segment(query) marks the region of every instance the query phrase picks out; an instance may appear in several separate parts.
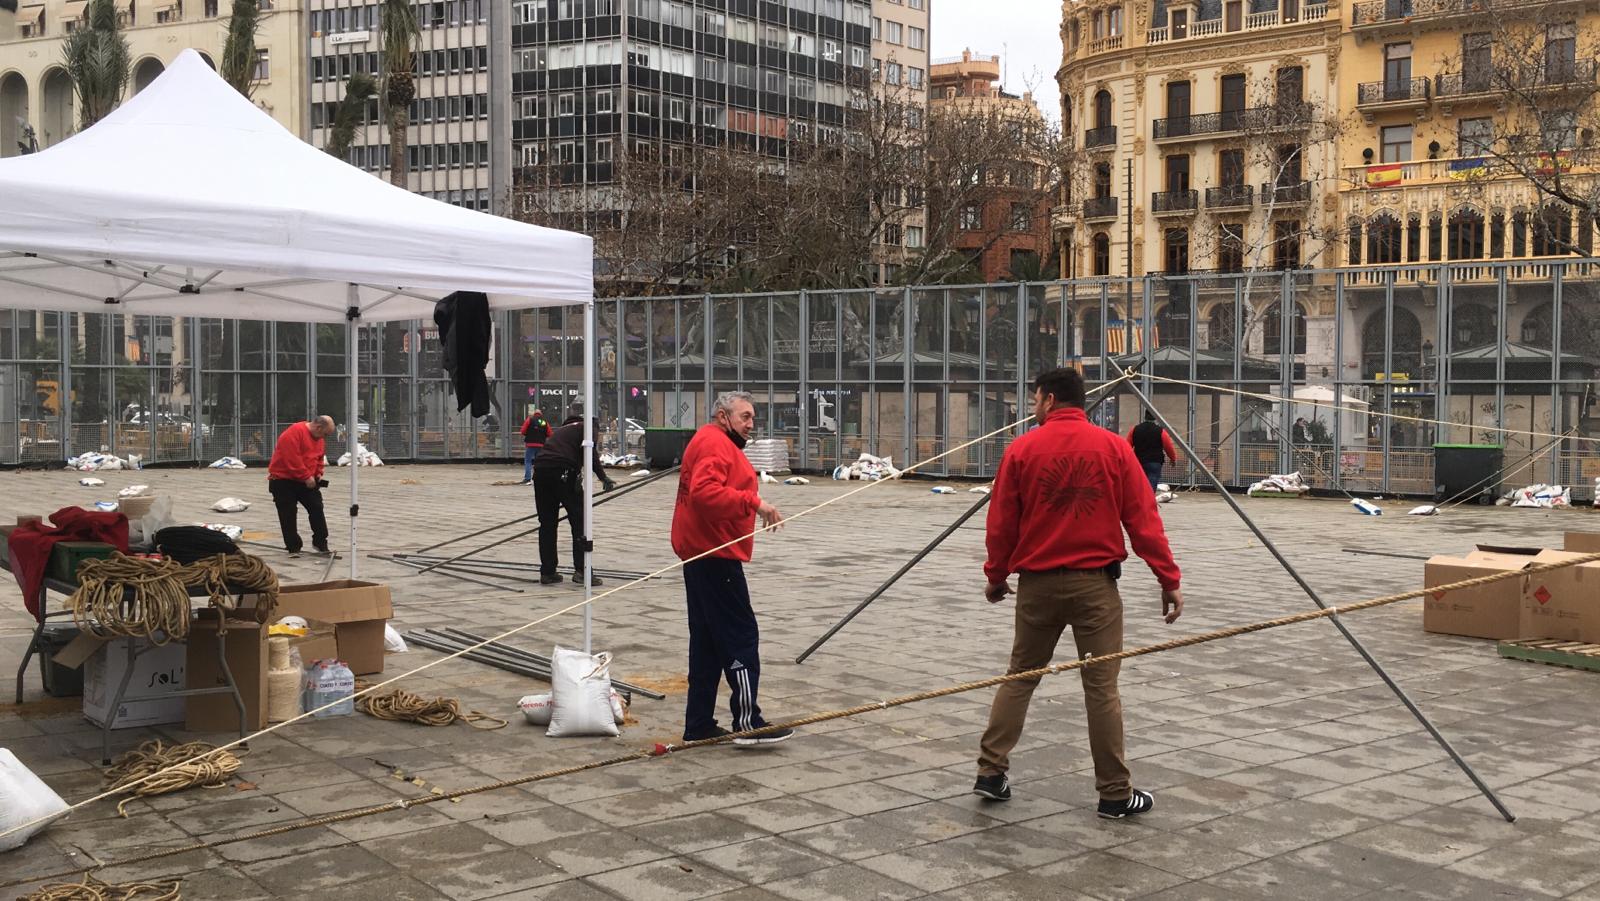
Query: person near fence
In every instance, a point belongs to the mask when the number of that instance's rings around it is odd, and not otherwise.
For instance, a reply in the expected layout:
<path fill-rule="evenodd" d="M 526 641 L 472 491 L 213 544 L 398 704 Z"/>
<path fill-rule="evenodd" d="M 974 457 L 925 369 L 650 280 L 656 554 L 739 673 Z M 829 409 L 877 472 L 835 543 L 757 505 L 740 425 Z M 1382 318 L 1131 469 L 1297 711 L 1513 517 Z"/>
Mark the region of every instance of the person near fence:
<path fill-rule="evenodd" d="M 1142 421 L 1131 429 L 1126 436 L 1143 471 L 1152 491 L 1158 490 L 1164 459 L 1176 463 L 1177 458 L 1175 446 L 1164 428 L 1156 422 L 1153 413 L 1147 412 Z"/>
<path fill-rule="evenodd" d="M 551 432 L 551 428 L 545 416 L 537 406 L 532 407 L 520 430 L 525 445 L 524 456 L 524 477 L 521 484 L 527 485 L 532 483 L 532 465 Z"/>
<path fill-rule="evenodd" d="M 587 556 L 585 552 L 583 494 L 583 407 L 574 403 L 563 423 L 552 431 L 534 460 L 532 470 L 536 509 L 539 526 L 540 583 L 545 585 L 559 583 L 557 536 L 559 515 L 565 510 L 572 535 L 574 568 L 572 582 L 582 583 Z M 607 492 L 616 486 L 601 464 L 597 445 L 590 448 L 593 474 L 601 480 Z M 591 584 L 599 585 L 603 580 L 592 576 Z"/>
<path fill-rule="evenodd" d="M 753 396 L 743 392 L 728 392 L 715 399 L 712 421 L 698 429 L 683 453 L 671 531 L 672 550 L 682 559 L 689 630 L 689 661 L 684 737 L 685 742 L 730 734 L 716 723 L 715 711 L 719 684 L 725 677 L 732 691 L 730 705 L 734 731 L 740 732 L 767 727 L 757 701 L 760 671 L 758 627 L 742 565 L 752 559 L 754 526 L 758 516 L 766 528 L 777 528 L 783 519 L 776 507 L 760 497 L 756 472 L 742 451 L 753 429 L 755 417 Z M 733 740 L 739 746 L 771 745 L 789 739 L 795 732 L 788 728 Z"/>
<path fill-rule="evenodd" d="M 1116 583 L 1127 555 L 1123 530 L 1160 583 L 1165 621 L 1172 624 L 1182 612 L 1181 576 L 1132 447 L 1114 433 L 1088 423 L 1083 409 L 1085 390 L 1082 375 L 1068 368 L 1042 373 L 1034 383 L 1035 418 L 1041 425 L 1016 439 L 1004 452 L 993 487 L 986 525 L 985 598 L 995 604 L 1011 593 L 1007 578 L 1018 572 L 1011 674 L 1048 666 L 1064 630 L 1070 626 L 1079 657 L 1103 656 L 1123 649 L 1123 607 Z M 1117 683 L 1120 664 L 1114 661 L 1080 669 L 1101 818 L 1119 818 L 1143 813 L 1154 807 L 1152 794 L 1132 787 L 1125 757 L 1122 712 Z M 994 801 L 1010 800 L 1009 755 L 1019 740 L 1038 677 L 1004 683 L 998 688 L 981 745 L 974 793 Z"/>
<path fill-rule="evenodd" d="M 269 462 L 268 473 L 269 490 L 278 514 L 285 547 L 293 555 L 299 555 L 303 546 L 297 523 L 299 507 L 305 506 L 315 551 L 325 554 L 329 553 L 329 533 L 321 494 L 322 478 L 326 461 L 325 439 L 335 434 L 336 426 L 331 416 L 323 415 L 311 420 L 292 424 L 279 435 Z"/>

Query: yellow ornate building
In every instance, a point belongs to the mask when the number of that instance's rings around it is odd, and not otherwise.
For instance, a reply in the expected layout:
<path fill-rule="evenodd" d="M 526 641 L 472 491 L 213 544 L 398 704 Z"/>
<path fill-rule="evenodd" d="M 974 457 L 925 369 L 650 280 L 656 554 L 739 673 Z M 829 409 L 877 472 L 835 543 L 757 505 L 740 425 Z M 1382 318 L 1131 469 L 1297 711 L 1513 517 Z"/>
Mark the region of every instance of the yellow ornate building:
<path fill-rule="evenodd" d="M 70 136 L 78 126 L 74 89 L 63 65 L 62 46 L 65 36 L 83 24 L 87 0 L 19 0 L 19 11 L 14 15 L 0 8 L 0 157 L 17 156 L 26 137 L 24 123 L 32 130 L 32 143 L 42 150 Z M 196 48 L 210 63 L 220 58 L 227 32 L 229 0 L 116 0 L 133 61 L 128 96 L 148 86 L 183 49 Z M 297 135 L 305 137 L 304 29 L 301 0 L 261 0 L 262 11 L 257 38 L 257 81 L 251 99 Z"/>

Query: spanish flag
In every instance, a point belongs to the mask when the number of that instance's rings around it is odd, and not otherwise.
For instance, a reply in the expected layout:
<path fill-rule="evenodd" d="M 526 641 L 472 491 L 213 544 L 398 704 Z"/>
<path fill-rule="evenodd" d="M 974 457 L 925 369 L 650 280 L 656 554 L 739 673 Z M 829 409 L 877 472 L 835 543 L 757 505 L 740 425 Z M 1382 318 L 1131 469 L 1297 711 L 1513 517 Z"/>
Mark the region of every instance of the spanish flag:
<path fill-rule="evenodd" d="M 1371 188 L 1384 187 L 1399 184 L 1403 179 L 1403 165 L 1397 163 L 1377 166 L 1369 166 L 1365 172 L 1366 187 Z"/>
<path fill-rule="evenodd" d="M 1487 159 L 1481 158 L 1451 160 L 1446 171 L 1449 178 L 1459 180 L 1468 180 L 1488 175 L 1489 169 Z"/>
<path fill-rule="evenodd" d="M 1538 153 L 1538 174 L 1546 175 L 1569 172 L 1572 167 L 1572 155 L 1570 151 L 1559 151 L 1555 153 L 1543 152 Z"/>

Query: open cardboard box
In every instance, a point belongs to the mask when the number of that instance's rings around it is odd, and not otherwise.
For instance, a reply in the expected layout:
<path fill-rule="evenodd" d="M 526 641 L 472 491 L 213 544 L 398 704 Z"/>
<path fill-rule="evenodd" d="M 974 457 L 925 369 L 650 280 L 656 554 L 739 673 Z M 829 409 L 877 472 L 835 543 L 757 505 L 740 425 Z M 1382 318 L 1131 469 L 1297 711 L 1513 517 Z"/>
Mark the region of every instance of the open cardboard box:
<path fill-rule="evenodd" d="M 1522 637 L 1524 579 L 1513 578 L 1476 587 L 1428 594 L 1424 599 L 1423 629 L 1429 632 L 1502 640 L 1510 640 Z M 1425 587 L 1432 587 L 1512 570 L 1521 570 L 1535 564 L 1536 554 L 1475 550 L 1462 557 L 1434 556 L 1425 563 Z"/>
<path fill-rule="evenodd" d="M 384 628 L 393 613 L 389 586 L 378 583 L 355 580 L 336 580 L 324 583 L 282 586 L 273 618 L 274 623 L 285 616 L 296 615 L 304 618 L 313 624 L 312 633 L 297 642 L 303 663 L 334 656 L 346 663 L 355 675 L 379 674 L 384 670 Z M 333 626 L 333 644 L 326 642 L 326 625 Z"/>

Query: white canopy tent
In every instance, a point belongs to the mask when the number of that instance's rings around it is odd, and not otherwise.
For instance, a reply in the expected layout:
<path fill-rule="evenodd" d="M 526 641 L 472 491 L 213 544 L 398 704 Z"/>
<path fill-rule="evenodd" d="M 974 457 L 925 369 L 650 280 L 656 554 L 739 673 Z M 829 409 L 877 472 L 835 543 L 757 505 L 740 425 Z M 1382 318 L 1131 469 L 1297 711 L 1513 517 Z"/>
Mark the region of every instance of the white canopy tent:
<path fill-rule="evenodd" d="M 591 447 L 594 406 L 592 241 L 588 236 L 548 229 L 451 206 L 399 189 L 303 142 L 227 85 L 194 50 L 186 50 L 158 79 L 96 125 L 42 153 L 0 160 L 0 307 L 82 312 L 347 323 L 348 443 L 353 461 L 357 451 L 357 329 L 363 321 L 428 319 L 438 299 L 456 290 L 485 292 L 492 310 L 584 304 L 585 314 L 585 448 Z M 350 466 L 350 575 L 357 575 L 357 466 Z M 585 537 L 592 537 L 592 473 L 585 453 Z M 589 616 L 585 607 L 585 648 L 589 647 Z"/>

